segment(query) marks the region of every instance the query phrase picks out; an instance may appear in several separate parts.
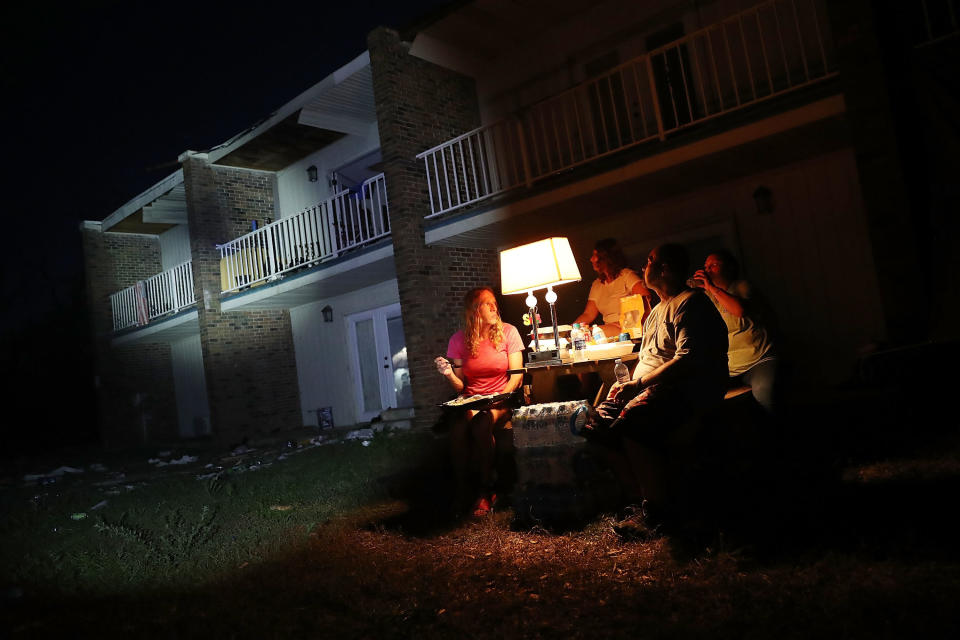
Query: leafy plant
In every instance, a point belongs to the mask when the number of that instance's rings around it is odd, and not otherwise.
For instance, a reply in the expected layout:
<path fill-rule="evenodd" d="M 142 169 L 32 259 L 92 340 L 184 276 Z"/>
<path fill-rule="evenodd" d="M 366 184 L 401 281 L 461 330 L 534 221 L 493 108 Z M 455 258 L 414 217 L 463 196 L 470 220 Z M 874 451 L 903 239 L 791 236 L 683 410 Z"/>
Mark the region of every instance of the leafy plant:
<path fill-rule="evenodd" d="M 156 534 L 148 529 L 124 522 L 125 515 L 116 523 L 109 522 L 104 518 L 94 526 L 98 531 L 144 547 L 154 561 L 176 565 L 188 559 L 211 540 L 217 529 L 213 522 L 217 511 L 204 504 L 198 517 L 194 520 L 187 519 L 179 507 L 164 515 L 164 524 L 162 532 Z"/>

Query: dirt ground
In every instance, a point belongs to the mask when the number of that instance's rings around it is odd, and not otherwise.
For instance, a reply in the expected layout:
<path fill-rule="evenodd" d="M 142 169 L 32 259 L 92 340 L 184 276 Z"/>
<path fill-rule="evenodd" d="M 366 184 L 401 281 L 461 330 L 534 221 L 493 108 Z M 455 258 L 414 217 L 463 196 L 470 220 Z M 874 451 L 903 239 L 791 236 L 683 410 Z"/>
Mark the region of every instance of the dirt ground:
<path fill-rule="evenodd" d="M 517 509 L 540 505 L 540 516 L 551 513 L 548 491 L 516 489 L 490 518 L 450 518 L 442 442 L 407 472 L 380 479 L 388 499 L 324 522 L 266 563 L 241 567 L 208 583 L 187 588 L 157 588 L 108 599 L 42 598 L 19 604 L 17 638 L 66 633 L 95 636 L 184 637 L 477 638 L 715 637 L 720 638 L 955 638 L 960 630 L 956 604 L 960 599 L 960 526 L 952 515 L 960 491 L 960 434 L 949 425 L 927 432 L 893 419 L 881 427 L 853 405 L 829 422 L 797 421 L 805 427 L 754 441 L 751 450 L 713 449 L 713 460 L 687 479 L 685 516 L 656 530 L 647 540 L 624 540 L 613 529 L 618 514 L 599 508 L 571 518 L 525 517 Z"/>

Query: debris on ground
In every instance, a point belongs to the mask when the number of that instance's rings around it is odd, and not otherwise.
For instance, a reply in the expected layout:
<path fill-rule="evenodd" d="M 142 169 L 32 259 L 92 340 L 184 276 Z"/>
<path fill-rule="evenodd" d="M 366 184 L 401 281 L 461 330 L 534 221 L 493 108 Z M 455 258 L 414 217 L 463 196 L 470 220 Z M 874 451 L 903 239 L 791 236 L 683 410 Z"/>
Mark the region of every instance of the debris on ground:
<path fill-rule="evenodd" d="M 373 438 L 374 434 L 373 429 L 367 428 L 350 431 L 342 438 L 345 440 L 368 440 Z"/>
<path fill-rule="evenodd" d="M 47 473 L 33 474 L 26 474 L 23 478 L 23 482 L 27 484 L 36 483 L 44 485 L 51 484 L 66 474 L 79 474 L 84 472 L 84 470 L 68 466 L 62 466 Z"/>

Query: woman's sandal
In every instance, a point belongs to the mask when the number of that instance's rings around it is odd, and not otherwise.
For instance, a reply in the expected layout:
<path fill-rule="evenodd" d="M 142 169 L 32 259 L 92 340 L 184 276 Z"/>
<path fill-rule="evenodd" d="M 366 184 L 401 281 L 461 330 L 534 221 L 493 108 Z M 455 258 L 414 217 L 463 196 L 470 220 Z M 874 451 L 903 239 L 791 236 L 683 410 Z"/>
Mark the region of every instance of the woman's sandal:
<path fill-rule="evenodd" d="M 472 510 L 472 515 L 475 517 L 483 517 L 488 515 L 492 512 L 497 500 L 497 497 L 495 493 L 490 493 L 492 494 L 482 496 L 477 499 Z"/>

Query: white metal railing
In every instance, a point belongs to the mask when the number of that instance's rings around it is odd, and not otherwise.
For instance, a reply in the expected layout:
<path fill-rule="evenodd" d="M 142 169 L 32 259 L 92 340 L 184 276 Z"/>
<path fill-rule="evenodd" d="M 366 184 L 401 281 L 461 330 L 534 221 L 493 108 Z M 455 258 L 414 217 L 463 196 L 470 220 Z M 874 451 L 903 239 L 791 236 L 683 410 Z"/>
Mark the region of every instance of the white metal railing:
<path fill-rule="evenodd" d="M 519 113 L 451 139 L 416 156 L 424 161 L 431 206 L 430 218 L 458 209 L 522 185 L 531 186 L 535 181 L 647 141 L 664 140 L 667 134 L 836 76 L 833 47 L 828 38 L 823 0 L 768 0 L 615 67 L 568 90 L 537 103 Z"/>
<path fill-rule="evenodd" d="M 918 8 L 922 16 L 922 25 L 916 37 L 916 46 L 920 47 L 934 44 L 960 34 L 960 22 L 957 15 L 960 14 L 960 0 L 921 0 Z"/>
<path fill-rule="evenodd" d="M 169 313 L 176 312 L 195 303 L 195 299 L 192 266 L 192 261 L 187 261 L 115 293 L 110 296 L 113 319 L 113 327 L 115 331 L 134 326 L 147 324 L 150 320 Z"/>
<path fill-rule="evenodd" d="M 281 219 L 217 247 L 220 252 L 221 288 L 223 293 L 235 291 L 253 284 L 271 279 L 288 272 L 333 258 L 345 251 L 384 237 L 390 234 L 389 210 L 384 175 L 380 174 L 363 182 L 358 193 L 346 189 L 295 215 Z"/>

